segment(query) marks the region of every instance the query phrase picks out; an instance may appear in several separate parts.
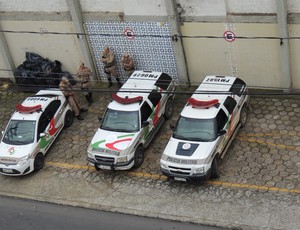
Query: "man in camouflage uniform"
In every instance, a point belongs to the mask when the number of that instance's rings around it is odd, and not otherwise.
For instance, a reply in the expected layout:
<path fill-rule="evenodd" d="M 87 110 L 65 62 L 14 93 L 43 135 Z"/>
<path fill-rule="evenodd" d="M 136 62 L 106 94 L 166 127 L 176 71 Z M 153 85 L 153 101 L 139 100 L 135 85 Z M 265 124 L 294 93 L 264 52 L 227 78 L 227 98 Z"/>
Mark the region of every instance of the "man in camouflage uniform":
<path fill-rule="evenodd" d="M 124 53 L 121 59 L 121 62 L 122 66 L 124 69 L 127 77 L 131 76 L 131 75 L 134 71 L 135 70 L 134 66 L 134 62 L 132 57 L 127 53 Z"/>
<path fill-rule="evenodd" d="M 81 112 L 86 112 L 87 110 L 80 107 L 80 106 L 73 90 L 73 88 L 69 81 L 67 77 L 62 77 L 62 78 L 59 85 L 60 90 L 62 91 L 67 100 L 74 112 L 78 120 L 83 120 L 83 118 Z"/>
<path fill-rule="evenodd" d="M 122 85 L 120 81 L 119 75 L 118 74 L 116 70 L 115 64 L 115 60 L 113 52 L 108 48 L 110 47 L 105 47 L 102 53 L 101 60 L 103 62 L 104 66 L 104 71 L 107 75 L 108 80 L 109 84 L 108 87 L 109 89 L 112 85 L 112 81 L 111 76 L 115 77 L 115 78 L 117 82 L 119 87 L 123 86 Z"/>
<path fill-rule="evenodd" d="M 77 73 L 77 76 L 80 81 L 81 90 L 83 91 L 83 95 L 84 94 L 89 106 L 94 102 L 92 97 L 92 93 L 90 89 L 91 85 L 90 81 L 91 79 L 92 74 L 91 70 L 87 67 L 85 66 L 83 62 L 81 62 L 80 65 L 80 67 Z"/>

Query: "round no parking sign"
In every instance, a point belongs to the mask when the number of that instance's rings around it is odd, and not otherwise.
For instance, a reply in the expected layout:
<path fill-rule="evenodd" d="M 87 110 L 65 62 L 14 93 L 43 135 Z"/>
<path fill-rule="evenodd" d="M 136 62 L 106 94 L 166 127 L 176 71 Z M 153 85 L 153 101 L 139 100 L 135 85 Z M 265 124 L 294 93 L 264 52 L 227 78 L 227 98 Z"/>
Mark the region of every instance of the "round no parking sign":
<path fill-rule="evenodd" d="M 235 40 L 236 36 L 234 32 L 230 31 L 225 31 L 223 35 L 224 39 L 229 42 L 233 42 Z"/>

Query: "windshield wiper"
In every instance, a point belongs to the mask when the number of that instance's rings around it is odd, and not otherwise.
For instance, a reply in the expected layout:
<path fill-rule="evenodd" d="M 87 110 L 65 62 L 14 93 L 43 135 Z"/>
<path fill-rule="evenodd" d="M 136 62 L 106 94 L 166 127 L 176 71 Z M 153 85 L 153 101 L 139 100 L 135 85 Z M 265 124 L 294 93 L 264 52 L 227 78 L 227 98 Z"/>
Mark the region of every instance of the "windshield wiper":
<path fill-rule="evenodd" d="M 131 130 L 123 129 L 115 129 L 112 131 L 121 132 L 133 132 Z"/>
<path fill-rule="evenodd" d="M 12 144 L 13 142 L 11 140 L 5 138 L 4 137 L 3 142 L 7 144 Z"/>
<path fill-rule="evenodd" d="M 26 141 L 22 141 L 18 140 L 19 141 L 13 141 L 13 144 L 19 145 L 23 145 L 31 143 L 31 142 Z"/>
<path fill-rule="evenodd" d="M 188 138 L 184 136 L 176 134 L 173 134 L 173 137 L 179 139 L 187 140 Z"/>

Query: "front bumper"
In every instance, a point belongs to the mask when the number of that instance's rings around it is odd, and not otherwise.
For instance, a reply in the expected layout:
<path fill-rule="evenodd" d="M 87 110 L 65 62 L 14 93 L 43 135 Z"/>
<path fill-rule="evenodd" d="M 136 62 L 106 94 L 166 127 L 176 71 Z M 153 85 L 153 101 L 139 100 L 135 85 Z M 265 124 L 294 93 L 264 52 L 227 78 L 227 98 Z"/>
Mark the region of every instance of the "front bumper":
<path fill-rule="evenodd" d="M 134 159 L 133 157 L 130 161 L 122 163 L 116 163 L 116 164 L 113 162 L 101 160 L 97 160 L 88 157 L 87 160 L 87 161 L 92 165 L 98 170 L 104 169 L 105 170 L 127 170 L 131 169 L 134 165 Z"/>
<path fill-rule="evenodd" d="M 178 181 L 198 181 L 198 180 L 202 181 L 202 180 L 204 181 L 209 179 L 211 175 L 211 169 L 210 169 L 203 174 L 184 175 L 183 174 L 170 172 L 170 171 L 161 167 L 161 170 L 162 174 L 168 177 Z"/>
<path fill-rule="evenodd" d="M 21 166 L 13 165 L 9 165 L 1 164 L 0 162 L 0 174 L 11 176 L 18 176 L 27 174 L 33 171 L 33 162 L 32 164 L 30 160 L 25 163 L 25 164 Z"/>

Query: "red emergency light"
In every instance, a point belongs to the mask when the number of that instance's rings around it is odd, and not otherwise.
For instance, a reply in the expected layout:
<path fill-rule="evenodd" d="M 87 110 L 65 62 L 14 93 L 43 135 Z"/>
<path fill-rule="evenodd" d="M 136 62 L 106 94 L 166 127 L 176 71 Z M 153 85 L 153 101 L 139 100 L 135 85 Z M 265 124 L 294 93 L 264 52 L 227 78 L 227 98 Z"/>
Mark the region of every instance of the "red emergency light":
<path fill-rule="evenodd" d="M 138 97 L 129 98 L 127 95 L 125 98 L 121 97 L 116 94 L 112 94 L 112 98 L 116 101 L 122 104 L 129 104 L 142 101 L 143 99 L 143 97 L 141 96 L 136 96 Z"/>
<path fill-rule="evenodd" d="M 198 108 L 208 108 L 214 106 L 218 106 L 219 102 L 219 100 L 217 99 L 210 100 L 208 101 L 198 100 L 194 98 L 189 98 L 188 101 L 188 103 L 192 105 L 193 107 Z"/>
<path fill-rule="evenodd" d="M 21 113 L 31 113 L 41 110 L 42 106 L 43 105 L 38 104 L 40 105 L 30 106 L 24 106 L 21 104 L 17 104 L 16 106 L 16 110 Z"/>

